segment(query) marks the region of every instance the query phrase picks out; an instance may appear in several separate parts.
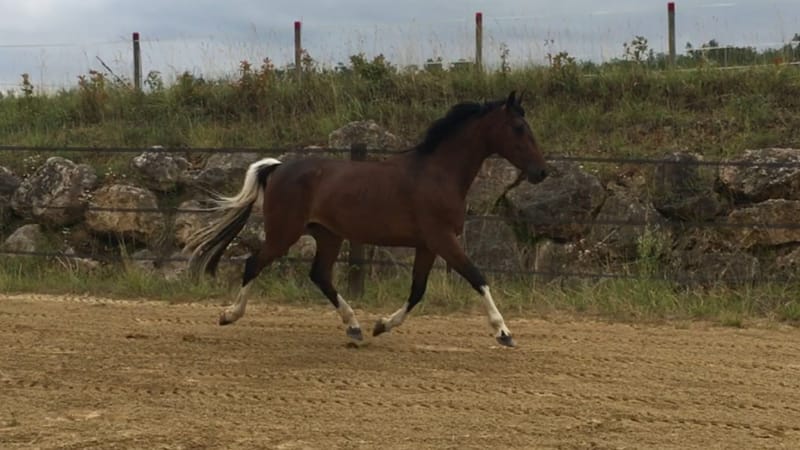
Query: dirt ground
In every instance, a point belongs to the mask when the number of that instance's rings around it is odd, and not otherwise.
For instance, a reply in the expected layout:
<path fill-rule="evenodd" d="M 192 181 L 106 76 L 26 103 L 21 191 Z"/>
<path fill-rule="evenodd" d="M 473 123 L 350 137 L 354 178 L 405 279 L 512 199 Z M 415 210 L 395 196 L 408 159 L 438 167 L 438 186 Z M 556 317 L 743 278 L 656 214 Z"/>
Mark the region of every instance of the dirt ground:
<path fill-rule="evenodd" d="M 800 444 L 800 330 L 784 327 L 736 329 L 694 324 L 690 326 L 636 326 L 579 320 L 510 319 L 508 323 L 520 346 L 511 350 L 495 346 L 482 314 L 441 317 L 413 316 L 401 327 L 358 348 L 347 347 L 343 328 L 332 309 L 281 307 L 255 302 L 241 321 L 227 328 L 215 325 L 220 306 L 37 295 L 0 295 L 0 448 L 189 448 L 660 448 L 798 448 Z M 362 323 L 371 325 L 377 315 L 358 310 Z"/>

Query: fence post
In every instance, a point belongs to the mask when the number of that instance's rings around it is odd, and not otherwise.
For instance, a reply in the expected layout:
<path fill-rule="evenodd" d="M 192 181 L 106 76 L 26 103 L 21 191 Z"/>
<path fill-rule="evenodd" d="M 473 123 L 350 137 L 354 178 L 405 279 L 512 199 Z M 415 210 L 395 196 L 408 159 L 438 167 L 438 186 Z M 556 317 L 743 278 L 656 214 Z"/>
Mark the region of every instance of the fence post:
<path fill-rule="evenodd" d="M 134 87 L 137 92 L 141 92 L 142 88 L 142 74 L 141 59 L 140 40 L 140 36 L 138 32 L 133 32 L 132 36 L 133 44 L 133 51 L 134 73 Z"/>
<path fill-rule="evenodd" d="M 476 26 L 475 37 L 475 65 L 478 72 L 482 71 L 482 38 L 483 34 L 482 17 L 482 12 L 475 12 L 475 22 Z"/>
<path fill-rule="evenodd" d="M 301 29 L 301 21 L 294 21 L 294 35 L 295 57 L 295 68 L 296 78 L 299 83 L 302 77 L 302 52 Z"/>
<path fill-rule="evenodd" d="M 364 265 L 365 259 L 365 248 L 363 244 L 359 243 L 355 243 L 351 241 L 349 246 L 348 265 L 348 283 L 349 295 L 352 297 L 360 297 L 364 294 L 365 276 L 366 274 Z M 365 144 L 351 144 L 350 157 L 352 161 L 363 161 L 366 159 L 367 149 Z"/>
<path fill-rule="evenodd" d="M 674 66 L 676 58 L 675 31 L 675 2 L 668 2 L 668 29 L 669 51 L 669 65 Z"/>

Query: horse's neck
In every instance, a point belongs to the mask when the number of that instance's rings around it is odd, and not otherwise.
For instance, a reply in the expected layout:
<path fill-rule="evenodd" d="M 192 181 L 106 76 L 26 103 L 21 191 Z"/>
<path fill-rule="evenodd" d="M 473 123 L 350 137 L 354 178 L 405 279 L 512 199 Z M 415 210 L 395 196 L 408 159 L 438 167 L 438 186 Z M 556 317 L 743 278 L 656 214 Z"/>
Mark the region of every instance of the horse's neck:
<path fill-rule="evenodd" d="M 485 159 L 489 156 L 489 152 L 483 147 L 480 139 L 470 133 L 463 133 L 441 144 L 434 152 L 431 163 L 439 165 L 443 172 L 452 176 L 461 193 L 465 196 L 477 176 Z"/>

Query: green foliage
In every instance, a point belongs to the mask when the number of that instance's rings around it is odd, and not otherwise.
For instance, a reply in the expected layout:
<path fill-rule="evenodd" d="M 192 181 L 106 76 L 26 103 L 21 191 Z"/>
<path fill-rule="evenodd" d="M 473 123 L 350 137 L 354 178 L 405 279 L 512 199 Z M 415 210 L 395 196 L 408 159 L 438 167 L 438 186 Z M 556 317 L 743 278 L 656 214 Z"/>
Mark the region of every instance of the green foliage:
<path fill-rule="evenodd" d="M 34 90 L 33 84 L 31 83 L 29 73 L 22 73 L 22 79 L 21 90 L 25 98 L 30 98 L 33 96 Z"/>
<path fill-rule="evenodd" d="M 543 284 L 532 276 L 489 276 L 499 307 L 509 317 L 532 314 L 567 313 L 602 317 L 617 321 L 708 320 L 724 326 L 745 327 L 751 318 L 764 318 L 777 321 L 800 322 L 800 308 L 797 301 L 798 287 L 788 284 L 776 285 L 766 284 L 754 287 L 690 289 L 654 279 L 610 279 L 597 281 L 581 280 L 564 285 L 557 283 Z M 6 293 L 35 292 L 58 294 L 86 294 L 122 298 L 146 298 L 170 301 L 214 301 L 218 303 L 230 303 L 234 297 L 241 268 L 237 267 L 216 279 L 203 278 L 199 282 L 185 278 L 167 280 L 130 264 L 118 265 L 87 270 L 70 260 L 47 260 L 22 257 L 0 259 L 0 284 Z M 307 266 L 286 262 L 279 262 L 263 272 L 249 293 L 253 303 L 323 305 L 328 302 L 307 277 Z M 457 275 L 434 271 L 431 275 L 424 300 L 415 310 L 415 314 L 467 311 L 483 314 L 479 297 L 465 281 Z M 375 275 L 368 278 L 364 298 L 349 300 L 353 306 L 377 314 L 395 311 L 407 294 L 410 274 L 408 270 L 401 270 L 395 275 Z M 335 285 L 346 285 L 346 275 L 341 268 L 336 271 Z"/>
<path fill-rule="evenodd" d="M 670 245 L 669 238 L 662 232 L 646 227 L 644 231 L 637 239 L 637 262 L 639 275 L 643 277 L 656 277 L 663 266 L 662 259 L 666 253 Z"/>
<path fill-rule="evenodd" d="M 382 54 L 375 57 L 370 61 L 365 57 L 363 53 L 359 53 L 350 57 L 353 73 L 370 82 L 380 82 L 388 79 L 396 73 L 396 69 L 388 62 Z"/>
<path fill-rule="evenodd" d="M 503 75 L 511 72 L 511 67 L 509 59 L 510 55 L 510 49 L 506 43 L 500 43 L 500 61 L 501 59 L 500 71 Z"/>
<path fill-rule="evenodd" d="M 85 123 L 99 123 L 104 119 L 108 108 L 109 93 L 105 74 L 95 71 L 90 71 L 89 76 L 83 75 L 79 76 L 78 87 L 78 107 L 77 111 L 79 121 Z"/>
<path fill-rule="evenodd" d="M 156 71 L 146 75 L 143 94 L 134 91 L 128 83 L 95 70 L 79 78 L 77 87 L 48 95 L 34 90 L 30 80 L 22 79 L 21 94 L 0 98 L 0 133 L 5 144 L 41 145 L 147 146 L 157 144 L 172 146 L 298 146 L 327 143 L 327 134 L 351 120 L 373 119 L 403 137 L 416 142 L 430 123 L 457 101 L 503 98 L 512 89 L 527 91 L 525 101 L 531 126 L 548 154 L 582 154 L 590 149 L 594 154 L 656 156 L 684 147 L 712 157 L 727 155 L 748 144 L 800 146 L 800 72 L 788 66 L 755 67 L 742 70 L 660 70 L 661 54 L 651 58 L 646 41 L 634 39 L 629 46 L 633 61 L 614 61 L 601 65 L 580 62 L 566 52 L 550 53 L 548 66 L 512 70 L 503 66 L 485 73 L 449 67 L 399 70 L 380 55 L 370 59 L 361 54 L 351 56 L 348 66 L 340 65 L 336 70 L 320 69 L 306 53 L 301 83 L 292 72 L 277 68 L 267 58 L 257 65 L 243 60 L 231 78 L 210 80 L 185 71 L 168 85 Z M 19 160 L 0 152 L 0 164 L 19 165 Z"/>
<path fill-rule="evenodd" d="M 548 53 L 548 58 L 550 65 L 548 76 L 549 86 L 548 93 L 551 95 L 563 94 L 574 98 L 574 97 L 582 95 L 581 82 L 581 74 L 574 58 L 566 52 L 562 51 L 554 55 Z"/>
<path fill-rule="evenodd" d="M 637 36 L 630 42 L 623 43 L 624 51 L 624 59 L 627 61 L 631 61 L 638 64 L 645 62 L 649 56 L 652 60 L 653 55 L 651 49 L 649 55 L 648 52 L 649 48 L 647 39 L 642 36 Z"/>

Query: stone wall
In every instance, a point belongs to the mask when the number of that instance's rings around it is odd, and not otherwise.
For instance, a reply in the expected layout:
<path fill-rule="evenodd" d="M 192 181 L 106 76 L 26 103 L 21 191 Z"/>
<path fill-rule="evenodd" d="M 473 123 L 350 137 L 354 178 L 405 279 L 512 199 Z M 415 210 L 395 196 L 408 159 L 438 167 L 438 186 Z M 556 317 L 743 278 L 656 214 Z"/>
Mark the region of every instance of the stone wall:
<path fill-rule="evenodd" d="M 467 199 L 468 218 L 461 240 L 469 255 L 480 267 L 508 272 L 536 271 L 545 279 L 561 279 L 561 273 L 580 274 L 609 273 L 675 279 L 695 283 L 747 283 L 766 276 L 795 276 L 800 256 L 800 149 L 747 150 L 734 165 L 706 166 L 698 155 L 679 153 L 665 156 L 662 164 L 589 170 L 571 162 L 553 162 L 550 176 L 537 186 L 524 182 L 511 189 L 518 172 L 504 160 L 490 159 L 485 163 Z M 213 217 L 203 211 L 209 189 L 232 193 L 239 188 L 246 167 L 263 155 L 218 153 L 192 164 L 182 156 L 156 148 L 130 159 L 128 182 L 101 180 L 91 167 L 53 156 L 33 173 L 24 178 L 0 166 L 0 231 L 6 251 L 53 251 L 78 254 L 102 263 L 120 258 L 122 245 L 128 254 L 148 255 L 148 269 L 169 271 L 169 277 L 182 270 L 173 263 L 159 263 L 160 258 L 175 259 L 188 236 Z M 351 124 L 331 134 L 331 146 L 343 147 L 368 139 L 372 144 L 405 148 L 406 144 L 371 122 Z M 228 251 L 229 256 L 244 256 L 257 248 L 264 237 L 260 211 L 256 211 L 245 229 Z M 410 264 L 413 252 L 374 248 L 370 253 L 380 259 Z M 309 258 L 314 255 L 314 241 L 306 236 L 292 250 L 292 255 Z"/>

